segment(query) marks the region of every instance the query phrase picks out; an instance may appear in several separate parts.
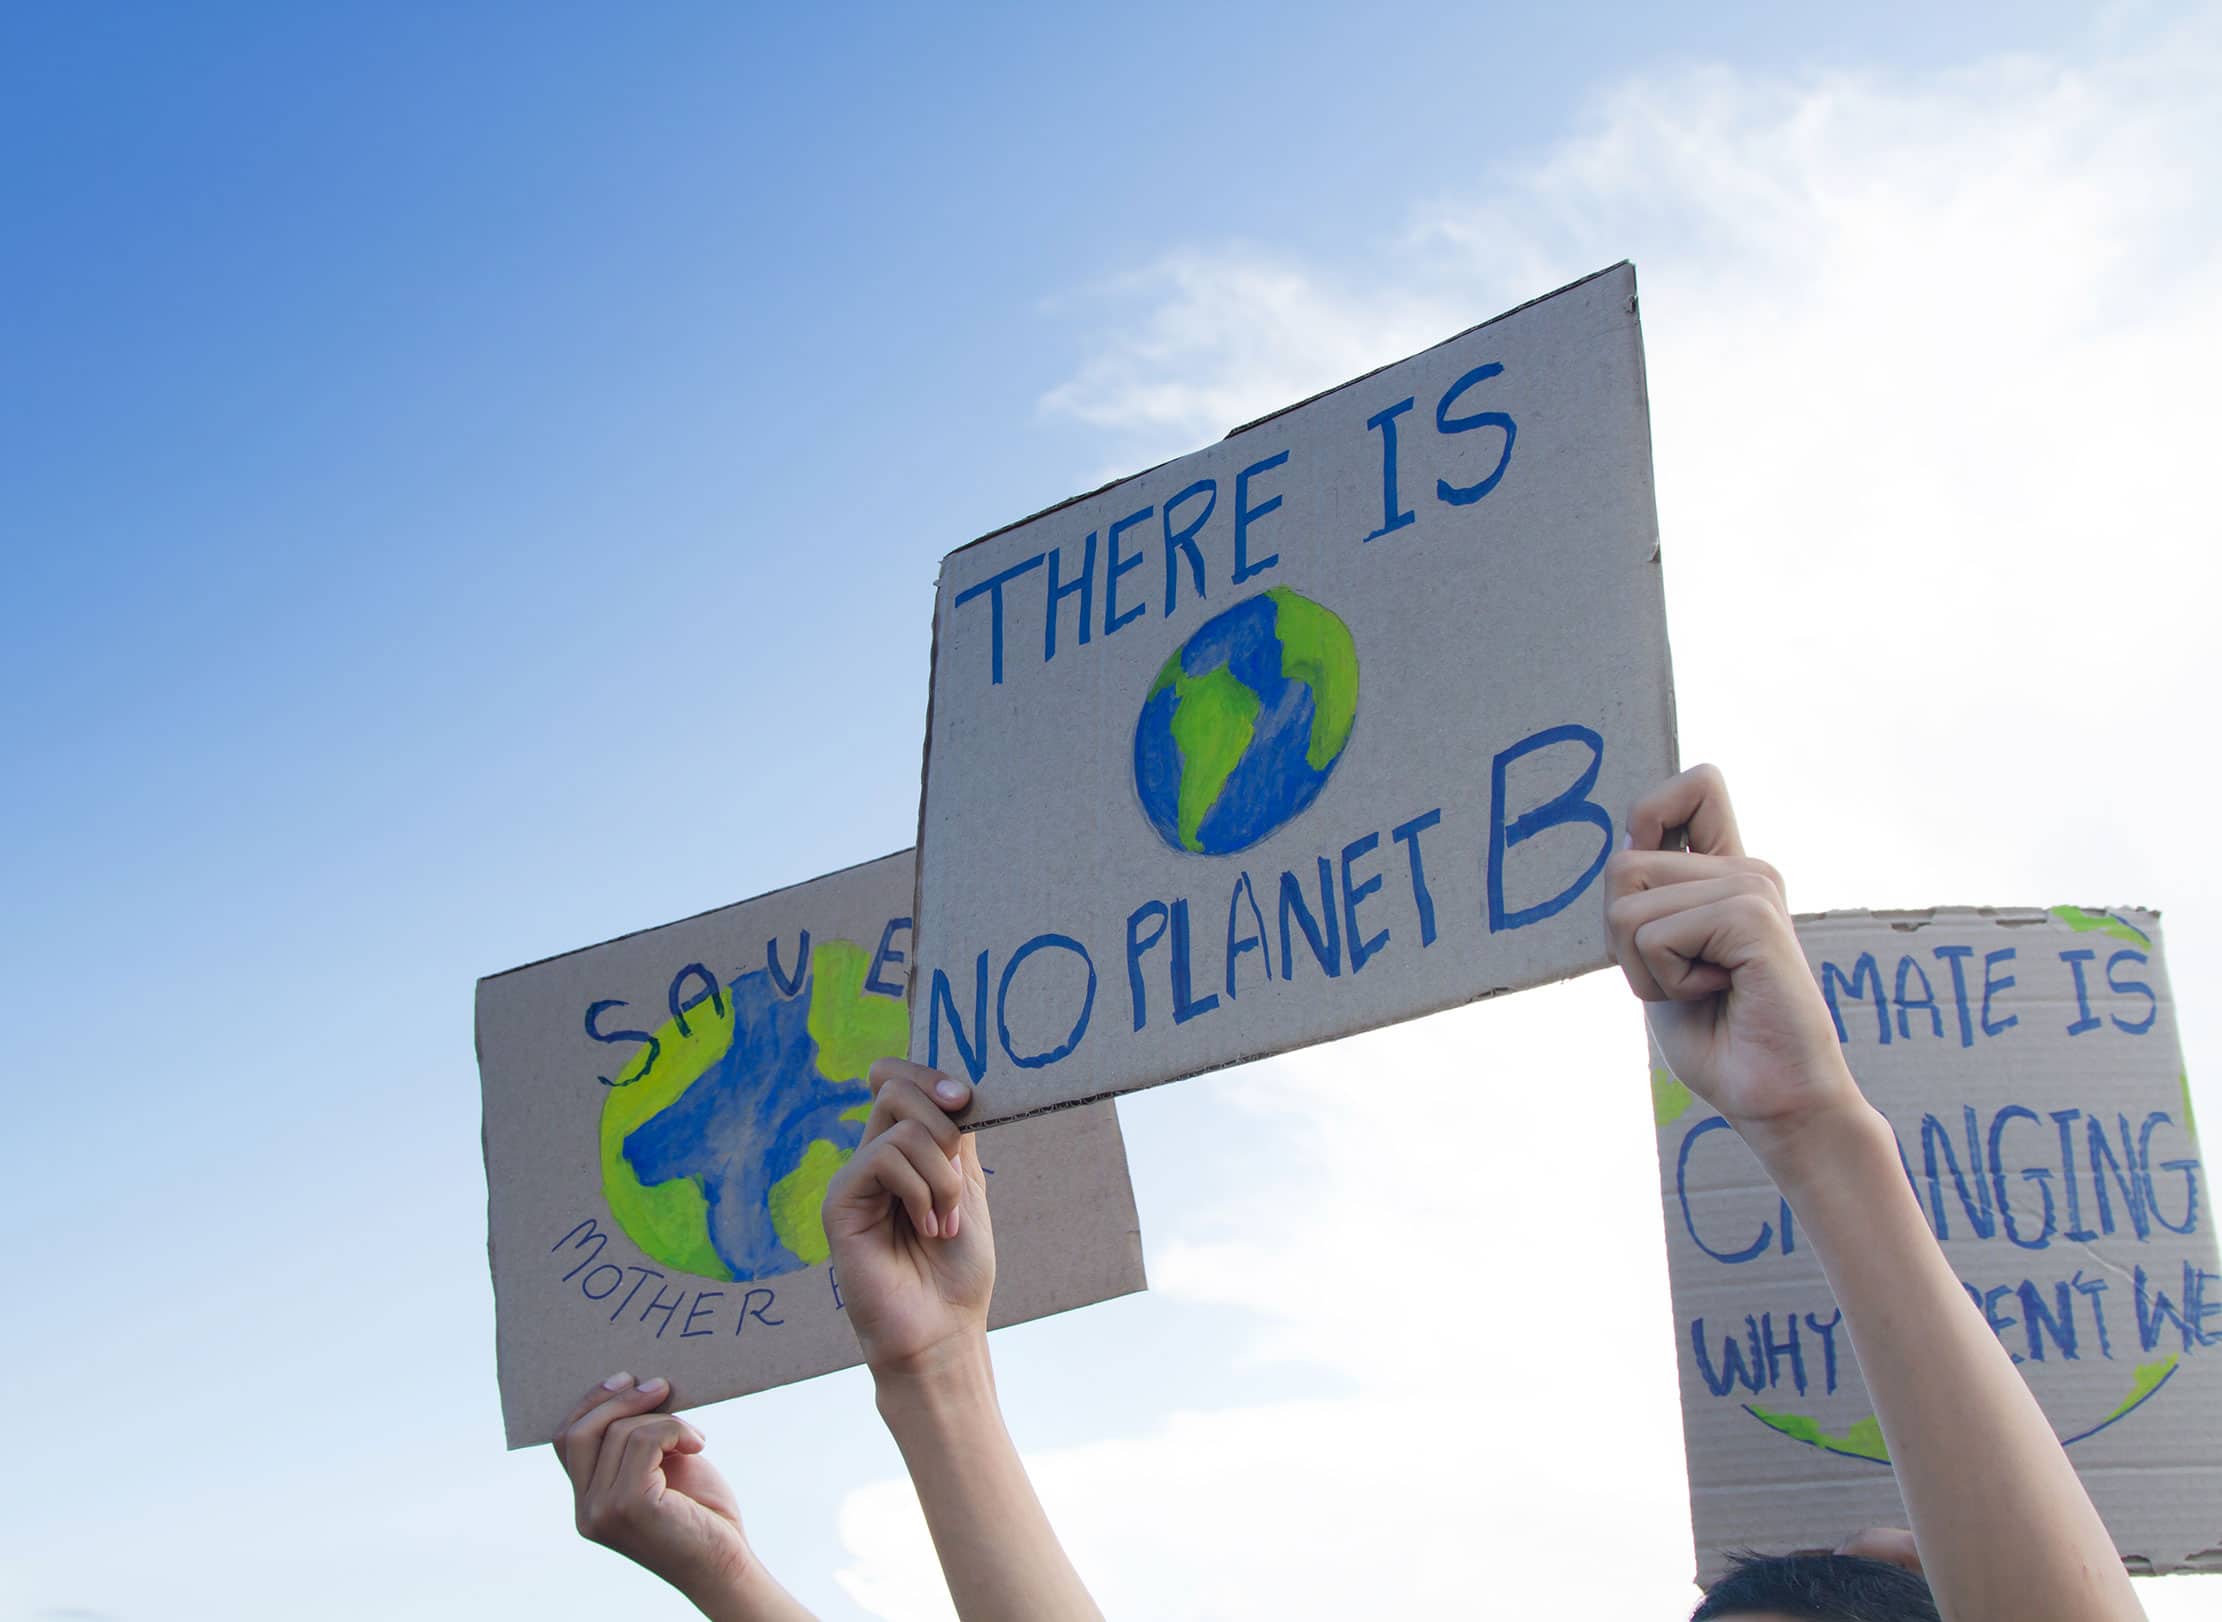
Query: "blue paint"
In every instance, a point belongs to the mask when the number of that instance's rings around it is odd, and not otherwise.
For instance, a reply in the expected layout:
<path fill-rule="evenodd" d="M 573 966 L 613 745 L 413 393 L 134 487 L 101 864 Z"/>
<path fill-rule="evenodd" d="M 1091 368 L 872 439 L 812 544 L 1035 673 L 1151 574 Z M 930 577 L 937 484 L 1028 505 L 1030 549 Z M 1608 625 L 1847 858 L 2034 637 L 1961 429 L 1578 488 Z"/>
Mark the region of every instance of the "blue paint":
<path fill-rule="evenodd" d="M 1732 1331 L 1724 1340 L 1718 1370 L 1709 1351 L 1702 1316 L 1691 1320 L 1691 1340 L 1701 1378 L 1714 1396 L 1725 1396 L 1732 1386 L 1739 1384 L 1754 1394 L 1763 1388 L 1763 1379 L 1760 1373 L 1759 1335 L 1756 1319 L 1746 1316 L 1748 1357 Z"/>
<path fill-rule="evenodd" d="M 1141 966 L 1142 956 L 1165 935 L 1169 921 L 1169 910 L 1164 902 L 1153 899 L 1143 903 L 1129 915 L 1126 928 L 1126 956 L 1133 1030 L 1140 1032 L 1147 1024 L 1147 1001 Z M 1144 920 L 1154 920 L 1157 928 L 1145 938 L 1139 932 Z"/>
<path fill-rule="evenodd" d="M 905 996 L 906 988 L 903 983 L 884 981 L 880 974 L 881 968 L 891 965 L 906 965 L 906 955 L 892 946 L 892 939 L 898 931 L 909 932 L 913 926 L 913 920 L 907 916 L 888 920 L 864 981 L 864 990 L 875 994 L 898 997 Z"/>
<path fill-rule="evenodd" d="M 796 1169 L 810 1144 L 821 1139 L 852 1150 L 861 1141 L 861 1123 L 840 1120 L 841 1113 L 871 1100 L 870 1090 L 859 1083 L 830 1083 L 816 1070 L 817 1044 L 807 1030 L 809 998 L 779 996 L 767 969 L 732 980 L 733 1031 L 725 1053 L 674 1100 L 626 1135 L 621 1151 L 640 1182 L 650 1185 L 683 1178 L 698 1180 L 707 1204 L 707 1230 L 713 1248 L 737 1280 L 789 1272 L 805 1264 L 780 1242 L 769 1211 L 770 1187 Z"/>
<path fill-rule="evenodd" d="M 2060 951 L 2059 957 L 2071 969 L 2079 1017 L 2066 1028 L 2066 1034 L 2079 1035 L 2101 1028 L 2103 1022 L 2093 1013 L 2090 1002 L 2085 965 L 2096 957 L 2096 951 L 2087 947 Z"/>
<path fill-rule="evenodd" d="M 1383 879 L 1379 872 L 1353 885 L 1352 869 L 1354 861 L 1379 847 L 1379 834 L 1369 833 L 1343 847 L 1340 860 L 1345 933 L 1349 946 L 1351 972 L 1355 975 L 1362 970 L 1366 962 L 1387 944 L 1390 932 L 1384 928 L 1371 937 L 1363 937 L 1358 915 L 1360 902 L 1383 886 Z"/>
<path fill-rule="evenodd" d="M 1318 965 L 1330 979 L 1339 977 L 1341 970 L 1340 932 L 1334 897 L 1332 868 L 1326 857 L 1317 858 L 1321 901 L 1317 919 L 1309 907 L 1301 883 L 1292 870 L 1282 872 L 1279 893 L 1279 927 L 1283 982 L 1293 978 L 1292 941 L 1290 927 L 1292 914 Z"/>
<path fill-rule="evenodd" d="M 1925 1011 L 1931 1016 L 1931 1036 L 1941 1039 L 1944 1033 L 1941 1010 L 1936 1001 L 1933 986 L 1925 970 L 1913 955 L 1902 955 L 1896 973 L 1895 998 L 1898 1032 L 1901 1039 L 1910 1039 L 1910 1014 Z M 1919 979 L 1921 991 L 1919 997 L 1909 997 L 1907 984 L 1909 972 Z M 1838 1032 L 1840 1042 L 1844 1039 L 1841 1027 Z"/>
<path fill-rule="evenodd" d="M 1185 556 L 1188 562 L 1194 594 L 1200 602 L 1206 599 L 1205 574 L 1203 560 L 1195 538 L 1212 516 L 1216 506 L 1216 481 L 1205 477 L 1184 488 L 1165 503 L 1161 515 L 1164 549 L 1164 615 L 1170 619 L 1175 609 L 1178 581 L 1176 557 Z M 1203 501 L 1202 513 L 1175 529 L 1175 512 L 1182 504 L 1197 498 Z"/>
<path fill-rule="evenodd" d="M 1834 961 L 1823 961 L 1820 983 L 1840 1044 L 1848 1042 L 1848 1033 L 1838 1005 L 1839 987 L 1849 999 L 1858 1000 L 1861 984 L 1871 985 L 1878 1025 L 1878 1040 L 1881 1045 L 1888 1045 L 1891 1039 L 1889 1007 L 1877 962 L 1872 953 L 1863 951 L 1855 961 L 1852 973 L 1848 978 Z"/>
<path fill-rule="evenodd" d="M 1504 436 L 1499 458 L 1491 473 L 1471 485 L 1457 486 L 1439 478 L 1437 485 L 1438 500 L 1451 505 L 1468 505 L 1479 501 L 1498 485 L 1508 468 L 1516 435 L 1515 421 L 1504 412 L 1486 411 L 1453 418 L 1451 409 L 1470 387 L 1502 374 L 1503 365 L 1491 362 L 1466 372 L 1439 399 L 1436 416 L 1438 431 L 1447 435 L 1483 428 L 1498 428 Z"/>
<path fill-rule="evenodd" d="M 709 1303 L 723 1298 L 724 1292 L 715 1290 L 699 1291 L 681 1326 L 680 1338 L 698 1338 L 716 1333 L 712 1328 L 698 1329 L 694 1327 L 698 1319 L 707 1314 L 714 1314 L 714 1309 Z"/>
<path fill-rule="evenodd" d="M 647 1031 L 630 1029 L 602 1031 L 597 1023 L 604 1012 L 629 1006 L 622 999 L 602 999 L 589 1004 L 584 1017 L 585 1033 L 594 1041 L 604 1043 L 639 1041 L 648 1044 L 648 1051 L 640 1063 L 638 1073 L 624 1086 L 644 1078 L 649 1074 L 660 1053 L 660 1041 Z M 598 1076 L 597 1080 L 604 1086 L 620 1086 L 611 1076 Z"/>
<path fill-rule="evenodd" d="M 1433 943 L 1437 934 L 1434 905 L 1426 881 L 1419 835 L 1441 822 L 1441 811 L 1438 807 L 1391 829 L 1391 839 L 1406 846 L 1408 871 L 1419 922 L 1420 940 L 1423 949 Z"/>
<path fill-rule="evenodd" d="M 1277 494 L 1253 506 L 1249 498 L 1249 486 L 1252 479 L 1286 463 L 1289 453 L 1284 450 L 1245 467 L 1237 474 L 1234 522 L 1234 561 L 1232 583 L 1236 585 L 1277 565 L 1279 553 L 1268 554 L 1253 564 L 1247 559 L 1248 532 L 1252 524 L 1280 508 L 1283 499 Z"/>
<path fill-rule="evenodd" d="M 946 971 L 938 967 L 933 970 L 929 995 L 928 1067 L 940 1068 L 940 1036 L 944 1014 L 970 1081 L 977 1084 L 984 1075 L 987 1053 L 987 950 L 981 950 L 976 961 L 973 1033 L 969 1040 L 954 998 Z"/>
<path fill-rule="evenodd" d="M 767 967 L 773 981 L 783 996 L 791 998 L 799 993 L 807 977 L 811 945 L 810 935 L 807 930 L 800 930 L 796 966 L 791 976 L 782 969 L 779 944 L 776 937 L 768 938 L 766 945 Z"/>
<path fill-rule="evenodd" d="M 1004 586 L 1042 564 L 1045 554 L 1038 553 L 959 593 L 952 602 L 952 613 L 983 594 L 989 595 L 991 606 L 991 685 L 1000 685 L 1003 680 L 1004 658 Z"/>
<path fill-rule="evenodd" d="M 1311 684 L 1283 676 L 1277 605 L 1269 594 L 1259 593 L 1221 612 L 1194 631 L 1178 653 L 1182 673 L 1194 679 L 1224 668 L 1258 700 L 1251 741 L 1199 825 L 1196 837 L 1202 855 L 1224 855 L 1247 849 L 1280 828 L 1312 805 L 1347 750 L 1347 744 L 1321 769 L 1308 759 L 1315 704 Z M 1183 762 L 1172 728 L 1180 694 L 1170 685 L 1147 697 L 1137 720 L 1134 744 L 1134 777 L 1139 800 L 1152 825 L 1170 847 L 1186 851 L 1180 837 L 1179 799 Z"/>
<path fill-rule="evenodd" d="M 1985 1036 L 1995 1036 L 2019 1023 L 2019 1015 L 2009 1015 L 1995 1022 L 1991 1018 L 1991 1006 L 1995 994 L 2013 987 L 2016 982 L 2013 976 L 1996 977 L 1992 972 L 1999 963 L 2011 961 L 2017 956 L 2017 948 L 2008 947 L 1989 952 L 1984 956 L 1985 973 L 1982 994 L 1980 1025 Z"/>
<path fill-rule="evenodd" d="M 1063 548 L 1052 549 L 1048 555 L 1049 566 L 1047 600 L 1044 621 L 1044 663 L 1052 662 L 1057 652 L 1057 632 L 1060 602 L 1067 596 L 1078 595 L 1077 642 L 1083 646 L 1089 642 L 1092 622 L 1093 592 L 1097 533 L 1091 530 L 1086 534 L 1083 561 L 1077 578 L 1069 582 L 1061 581 Z"/>
<path fill-rule="evenodd" d="M 1184 898 L 1175 901 L 1171 908 L 1171 979 L 1175 1025 L 1184 1024 L 1193 1018 L 1212 1011 L 1221 1004 L 1217 993 L 1209 994 L 1200 999 L 1193 995 L 1193 982 L 1189 901 Z"/>
<path fill-rule="evenodd" d="M 1603 741 L 1597 732 L 1579 725 L 1569 724 L 1544 729 L 1500 751 L 1492 760 L 1492 804 L 1487 877 L 1489 924 L 1492 933 L 1521 928 L 1556 915 L 1587 889 L 1603 868 L 1613 845 L 1614 829 L 1608 813 L 1588 798 L 1596 783 L 1602 765 Z M 1509 913 L 1505 903 L 1505 860 L 1512 849 L 1551 828 L 1582 822 L 1597 827 L 1601 837 L 1593 860 L 1580 876 L 1543 902 Z M 1539 806 L 1507 820 L 1507 782 L 1510 765 L 1531 754 L 1570 743 L 1589 750 L 1589 762 L 1571 786 Z"/>
<path fill-rule="evenodd" d="M 1729 1265 L 1748 1263 L 1761 1255 L 1773 1239 L 1773 1226 L 1763 1222 L 1758 1234 L 1749 1245 L 1735 1251 L 1723 1251 L 1714 1248 L 1698 1234 L 1689 1201 L 1687 1170 L 1693 1150 L 1699 1139 L 1715 1131 L 1733 1131 L 1728 1121 L 1716 1115 L 1697 1122 L 1685 1135 L 1678 1155 L 1676 1173 L 1676 1191 L 1686 1232 L 1699 1250 L 1716 1261 Z"/>
<path fill-rule="evenodd" d="M 1098 982 L 1092 959 L 1079 942 L 1063 934 L 1045 933 L 1030 938 L 1008 959 L 997 989 L 997 1032 L 1002 1048 L 1016 1066 L 1029 1069 L 1046 1067 L 1068 1056 L 1083 1038 L 1092 1012 Z M 1007 1021 L 1007 1001 L 1013 979 L 1020 966 L 1035 952 L 1050 949 L 1062 950 L 1077 956 L 1085 967 L 1087 976 L 1084 1001 L 1066 1039 L 1054 1048 L 1035 1055 L 1022 1055 L 1015 1050 Z M 1184 922 L 1186 903 L 1181 903 Z"/>
<path fill-rule="evenodd" d="M 1416 514 L 1408 509 L 1400 509 L 1396 418 L 1414 408 L 1414 397 L 1408 397 L 1366 419 L 1366 427 L 1381 432 L 1383 514 L 1381 526 L 1364 537 L 1366 542 L 1381 538 L 1416 521 Z"/>
<path fill-rule="evenodd" d="M 682 1037 L 691 1036 L 692 1032 L 685 1018 L 686 1014 L 705 1001 L 711 1002 L 715 1012 L 723 1017 L 724 1007 L 717 980 L 702 963 L 690 963 L 679 970 L 668 987 L 668 1004 L 670 1015 Z M 682 1000 L 681 989 L 691 981 L 698 983 L 705 988 L 700 996 Z"/>
<path fill-rule="evenodd" d="M 1245 870 L 1239 876 L 1229 896 L 1225 961 L 1225 991 L 1229 1002 L 1237 998 L 1237 966 L 1242 955 L 1251 950 L 1259 951 L 1268 984 L 1273 980 L 1272 953 L 1266 941 L 1266 928 L 1249 873 Z M 1240 934 L 1240 906 L 1246 900 L 1255 933 Z"/>
<path fill-rule="evenodd" d="M 1973 955 L 1973 948 L 1961 944 L 1934 947 L 1934 955 L 1948 964 L 1953 984 L 1960 1042 L 1963 1048 L 1973 1046 L 1974 1037 L 1965 968 L 1966 960 Z"/>
<path fill-rule="evenodd" d="M 1995 1112 L 1990 1128 L 1988 1146 L 1992 1169 L 1992 1182 L 2002 1230 L 2011 1243 L 2025 1249 L 2045 1249 L 2057 1227 L 2054 1199 L 2050 1187 L 2050 1168 L 2032 1167 L 2022 1170 L 2023 1179 L 2037 1187 L 2042 1198 L 2042 1229 L 2034 1239 L 2024 1237 L 2008 1194 L 2002 1152 L 2003 1132 L 2010 1121 L 2023 1120 L 2041 1125 L 2040 1117 L 2033 1110 L 2021 1105 L 2008 1105 Z"/>
<path fill-rule="evenodd" d="M 2107 962 L 2107 980 L 2109 989 L 2118 995 L 2131 994 L 2142 996 L 2147 1004 L 2147 1012 L 2141 1021 L 2126 1021 L 2118 1016 L 2108 1016 L 2115 1028 L 2127 1034 L 2142 1035 L 2150 1031 L 2157 1017 L 2157 1000 L 2148 983 L 2136 980 L 2122 981 L 2117 975 L 2117 968 L 2125 961 L 2143 967 L 2149 960 L 2145 953 L 2129 949 L 2114 952 Z"/>
<path fill-rule="evenodd" d="M 1108 546 L 1104 630 L 1106 635 L 1114 633 L 1124 625 L 1146 613 L 1147 602 L 1138 602 L 1122 614 L 1118 609 L 1118 584 L 1122 575 L 1140 567 L 1147 555 L 1139 551 L 1129 558 L 1121 559 L 1120 544 L 1122 534 L 1152 516 L 1156 510 L 1154 506 L 1145 507 L 1110 524 L 1107 536 Z"/>

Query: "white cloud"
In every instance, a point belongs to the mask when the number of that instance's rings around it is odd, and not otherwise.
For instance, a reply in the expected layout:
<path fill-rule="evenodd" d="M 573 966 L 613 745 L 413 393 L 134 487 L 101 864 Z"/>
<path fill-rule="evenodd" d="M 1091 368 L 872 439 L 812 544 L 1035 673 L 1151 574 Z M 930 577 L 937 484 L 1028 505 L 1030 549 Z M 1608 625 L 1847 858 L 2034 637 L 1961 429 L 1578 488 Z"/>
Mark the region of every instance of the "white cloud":
<path fill-rule="evenodd" d="M 1785 867 L 1801 905 L 2150 900 L 2169 908 L 2178 989 L 2222 978 L 2222 884 L 2196 855 L 2222 784 L 2211 750 L 2218 523 L 2209 489 L 2222 436 L 2222 106 L 2217 26 L 2199 21 L 2145 55 L 2087 62 L 1998 61 L 1911 83 L 1841 76 L 1784 83 L 1707 70 L 1628 82 L 1536 161 L 1417 208 L 1393 280 L 1248 249 L 1184 248 L 1114 287 L 1091 356 L 1042 406 L 1106 430 L 1136 464 L 1179 451 L 1623 255 L 1640 260 L 1685 754 L 1727 761 L 1756 844 Z M 1236 1093 L 1275 1171 L 1231 1173 L 1218 1215 L 1152 1255 L 1159 1289 L 1256 1313 L 1258 1356 L 1321 1363 L 1350 1382 L 1347 1397 L 1170 1417 L 1155 1433 L 1048 1453 L 1033 1461 L 1047 1496 L 1112 1613 L 1182 1618 L 1504 1611 L 1607 1617 L 1674 1614 L 1690 1592 L 1664 1272 L 1634 1008 L 1602 977 L 1258 1067 Z M 856 1493 L 843 1520 L 849 1592 L 884 1617 L 908 1618 L 932 1566 L 904 1485 Z M 2211 1075 L 2217 1028 L 2194 1000 L 2183 1012 L 2192 1076 Z M 2189 1616 L 2189 1579 L 2147 1587 L 2156 1618 Z"/>

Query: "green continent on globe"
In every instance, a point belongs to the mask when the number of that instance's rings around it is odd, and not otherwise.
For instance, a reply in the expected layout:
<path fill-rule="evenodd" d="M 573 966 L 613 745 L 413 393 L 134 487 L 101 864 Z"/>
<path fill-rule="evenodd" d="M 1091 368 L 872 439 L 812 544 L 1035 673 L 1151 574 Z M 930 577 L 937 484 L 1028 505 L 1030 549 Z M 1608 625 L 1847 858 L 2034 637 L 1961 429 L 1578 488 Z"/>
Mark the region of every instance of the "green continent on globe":
<path fill-rule="evenodd" d="M 1177 653 L 1160 674 L 1158 685 L 1172 687 L 1178 700 L 1169 725 L 1184 763 L 1177 796 L 1180 837 L 1187 850 L 1200 850 L 1199 831 L 1203 820 L 1250 745 L 1261 701 L 1224 665 L 1195 678 L 1181 672 Z"/>
<path fill-rule="evenodd" d="M 829 1253 L 820 1213 L 826 1186 L 852 1153 L 870 1104 L 861 1087 L 872 1060 L 907 1047 L 907 1012 L 902 999 L 864 991 L 872 954 L 854 942 L 827 939 L 812 948 L 808 981 L 799 999 L 780 998 L 764 969 L 736 977 L 721 995 L 701 1001 L 656 1029 L 651 1046 L 618 1074 L 604 1101 L 598 1137 L 602 1182 L 613 1217 L 643 1251 L 672 1267 L 709 1278 L 739 1280 L 821 1263 Z M 754 1235 L 744 1258 L 735 1242 L 722 1251 L 713 1230 L 713 1184 L 721 1231 Z M 686 1133 L 666 1130 L 688 1110 Z M 640 1175 L 644 1152 L 656 1175 Z M 709 1129 L 720 1118 L 739 1130 Z M 782 1122 L 800 1122 L 800 1137 Z M 745 1025 L 736 1050 L 736 1021 Z"/>
<path fill-rule="evenodd" d="M 1338 757 L 1354 725 L 1358 693 L 1358 671 L 1348 627 L 1332 612 L 1286 588 L 1270 588 L 1266 594 L 1277 606 L 1275 629 L 1281 646 L 1281 668 L 1285 678 L 1306 683 L 1311 688 L 1314 704 L 1306 761 L 1316 770 L 1324 770 Z"/>

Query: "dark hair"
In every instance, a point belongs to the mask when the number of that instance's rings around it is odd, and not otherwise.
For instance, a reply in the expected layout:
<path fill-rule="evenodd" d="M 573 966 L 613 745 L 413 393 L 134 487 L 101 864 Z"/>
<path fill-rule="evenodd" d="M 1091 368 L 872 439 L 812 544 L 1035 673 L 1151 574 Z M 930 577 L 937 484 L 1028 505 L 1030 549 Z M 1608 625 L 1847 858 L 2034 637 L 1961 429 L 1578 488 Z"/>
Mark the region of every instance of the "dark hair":
<path fill-rule="evenodd" d="M 1731 1572 L 1710 1588 L 1689 1622 L 1714 1622 L 1757 1612 L 1773 1612 L 1811 1622 L 1941 1622 L 1939 1611 L 1925 1579 L 1899 1566 L 1866 1558 L 1821 1552 L 1806 1552 L 1777 1556 L 1735 1555 Z"/>

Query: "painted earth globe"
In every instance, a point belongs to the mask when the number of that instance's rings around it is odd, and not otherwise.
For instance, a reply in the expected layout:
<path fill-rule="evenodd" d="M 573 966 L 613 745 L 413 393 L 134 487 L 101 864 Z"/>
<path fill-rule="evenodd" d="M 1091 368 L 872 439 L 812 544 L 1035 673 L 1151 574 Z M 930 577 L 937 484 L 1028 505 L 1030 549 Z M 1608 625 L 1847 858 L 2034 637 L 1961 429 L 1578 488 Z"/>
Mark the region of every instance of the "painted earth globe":
<path fill-rule="evenodd" d="M 1134 780 L 1142 807 L 1160 836 L 1174 849 L 1201 854 L 1228 854 L 1250 847 L 1283 826 L 1313 803 L 1343 755 L 1355 721 L 1359 684 L 1358 661 L 1349 629 L 1336 614 L 1292 590 L 1276 587 L 1237 603 L 1201 625 L 1163 665 L 1144 699 L 1134 734 Z"/>
<path fill-rule="evenodd" d="M 819 1213 L 828 1182 L 857 1148 L 872 1099 L 864 1078 L 874 1058 L 907 1049 L 907 1015 L 903 1000 L 864 991 L 870 955 L 854 942 L 826 940 L 794 972 L 801 985 L 784 988 L 769 968 L 743 973 L 673 1016 L 610 1087 L 600 1116 L 599 1153 L 604 1193 L 615 1221 L 645 1253 L 678 1270 L 708 1278 L 746 1282 L 820 1264 L 830 1254 Z"/>

